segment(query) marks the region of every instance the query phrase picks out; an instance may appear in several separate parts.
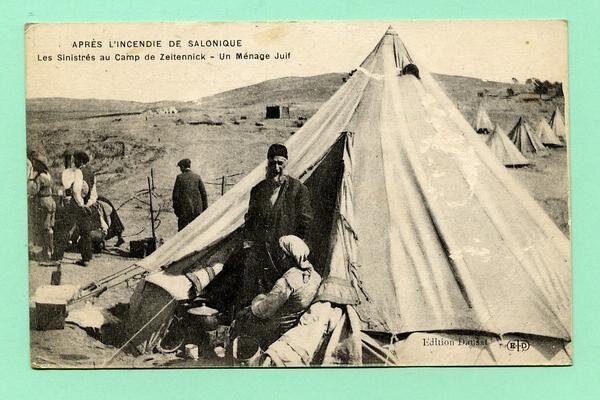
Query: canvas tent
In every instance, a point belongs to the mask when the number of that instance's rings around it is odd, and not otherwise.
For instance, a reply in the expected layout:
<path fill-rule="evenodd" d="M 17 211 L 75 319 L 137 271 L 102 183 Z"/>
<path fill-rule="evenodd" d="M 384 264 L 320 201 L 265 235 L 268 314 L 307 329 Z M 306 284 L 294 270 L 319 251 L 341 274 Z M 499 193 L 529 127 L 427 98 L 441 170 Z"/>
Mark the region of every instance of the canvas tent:
<path fill-rule="evenodd" d="M 287 173 L 304 181 L 312 194 L 315 222 L 307 239 L 313 262 L 324 277 L 317 299 L 298 324 L 266 351 L 275 365 L 346 364 L 439 364 L 431 354 L 445 347 L 417 345 L 424 339 L 458 334 L 478 341 L 447 349 L 458 352 L 455 361 L 473 364 L 533 363 L 508 349 L 508 345 L 524 339 L 538 356 L 534 363 L 570 363 L 565 347 L 571 338 L 569 242 L 527 192 L 508 173 L 424 68 L 425 64 L 418 64 L 421 77 L 398 74 L 405 66 L 414 62 L 398 35 L 390 28 L 348 81 L 286 143 L 290 156 Z M 191 283 L 180 274 L 191 270 L 206 285 L 240 244 L 240 229 L 243 225 L 251 188 L 264 177 L 264 161 L 201 215 L 138 265 L 152 272 L 137 286 L 130 305 L 130 332 L 141 332 L 134 343 L 140 349 L 148 349 L 166 326 L 173 309 L 173 300 L 185 299 Z"/>
<path fill-rule="evenodd" d="M 524 157 L 510 140 L 504 131 L 500 126 L 496 125 L 496 126 L 490 135 L 486 138 L 485 142 L 494 154 L 502 164 L 508 167 L 512 167 L 523 166 L 531 163 Z"/>
<path fill-rule="evenodd" d="M 509 132 L 508 137 L 515 145 L 521 153 L 538 153 L 542 154 L 546 153 L 545 147 L 537 136 L 533 130 L 525 120 L 524 117 L 520 117 L 513 129 Z"/>
<path fill-rule="evenodd" d="M 482 101 L 478 108 L 475 121 L 474 128 L 477 133 L 489 133 L 493 131 L 494 126 L 490 119 L 484 106 Z"/>
<path fill-rule="evenodd" d="M 566 136 L 566 130 L 565 121 L 559 108 L 557 106 L 550 119 L 550 126 L 557 137 L 564 139 Z"/>
<path fill-rule="evenodd" d="M 544 118 L 542 118 L 539 123 L 537 129 L 537 133 L 538 137 L 542 143 L 546 146 L 551 147 L 563 147 L 564 145 L 558 137 L 554 133 L 552 129 Z"/>

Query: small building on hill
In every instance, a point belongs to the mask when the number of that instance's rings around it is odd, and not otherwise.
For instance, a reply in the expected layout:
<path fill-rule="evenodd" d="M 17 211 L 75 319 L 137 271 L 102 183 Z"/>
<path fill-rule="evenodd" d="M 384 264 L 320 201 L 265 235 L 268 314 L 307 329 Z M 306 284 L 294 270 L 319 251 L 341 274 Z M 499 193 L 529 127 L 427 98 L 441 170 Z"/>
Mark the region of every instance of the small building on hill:
<path fill-rule="evenodd" d="M 289 110 L 289 106 L 271 105 L 270 106 L 266 106 L 266 119 L 278 119 L 289 118 L 290 116 Z"/>
<path fill-rule="evenodd" d="M 178 111 L 175 107 L 171 106 L 172 107 L 167 107 L 160 110 L 160 113 L 165 114 L 177 114 L 178 112 Z"/>

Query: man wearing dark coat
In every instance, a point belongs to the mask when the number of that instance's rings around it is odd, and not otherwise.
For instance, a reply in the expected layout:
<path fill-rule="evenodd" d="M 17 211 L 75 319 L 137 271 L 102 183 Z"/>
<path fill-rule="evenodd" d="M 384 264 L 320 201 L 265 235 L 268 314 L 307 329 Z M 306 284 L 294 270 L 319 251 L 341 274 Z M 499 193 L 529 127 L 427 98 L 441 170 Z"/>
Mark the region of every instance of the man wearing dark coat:
<path fill-rule="evenodd" d="M 255 186 L 251 191 L 248 212 L 246 216 L 244 236 L 244 247 L 246 251 L 240 305 L 250 301 L 258 294 L 268 292 L 285 271 L 285 266 L 281 261 L 283 257 L 278 242 L 281 237 L 291 235 L 304 239 L 312 221 L 313 215 L 310 200 L 310 194 L 306 186 L 298 180 L 284 173 L 288 158 L 287 148 L 281 144 L 272 144 L 267 153 L 268 162 L 266 170 L 266 178 Z"/>
<path fill-rule="evenodd" d="M 98 196 L 97 192 L 95 175 L 88 163 L 90 159 L 85 151 L 76 151 L 74 154 L 74 164 L 76 168 L 72 190 L 72 194 L 74 202 L 77 225 L 79 230 L 80 237 L 78 243 L 82 259 L 76 263 L 85 267 L 92 258 L 93 253 L 92 248 L 92 212 L 91 208 L 96 204 Z"/>
<path fill-rule="evenodd" d="M 206 190 L 201 177 L 197 174 L 191 171 L 191 161 L 188 159 L 182 159 L 177 165 L 182 172 L 177 176 L 172 195 L 173 205 L 174 212 L 178 218 L 178 230 L 180 231 L 202 213 L 208 206 Z"/>

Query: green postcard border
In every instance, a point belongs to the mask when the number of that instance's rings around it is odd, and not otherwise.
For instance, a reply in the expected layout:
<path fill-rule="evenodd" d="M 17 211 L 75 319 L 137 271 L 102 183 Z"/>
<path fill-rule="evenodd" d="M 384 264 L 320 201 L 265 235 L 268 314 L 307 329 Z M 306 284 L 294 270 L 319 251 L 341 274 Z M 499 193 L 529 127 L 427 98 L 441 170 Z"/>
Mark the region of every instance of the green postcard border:
<path fill-rule="evenodd" d="M 574 2 L 560 1 L 480 1 L 473 5 L 463 1 L 322 0 L 286 1 L 249 0 L 193 1 L 172 0 L 159 2 L 147 0 L 78 2 L 66 0 L 19 2 L 11 0 L 3 2 L 1 52 L 2 64 L 0 154 L 0 226 L 2 261 L 0 268 L 3 320 L 0 324 L 0 399 L 78 399 L 92 398 L 133 399 L 268 398 L 302 399 L 309 395 L 321 398 L 397 398 L 414 399 L 437 398 L 484 399 L 529 398 L 533 399 L 600 398 L 600 388 L 597 382 L 600 345 L 594 331 L 600 328 L 598 313 L 600 302 L 595 290 L 600 277 L 593 261 L 600 258 L 594 227 L 599 226 L 597 168 L 599 137 L 593 128 L 600 122 L 593 110 L 599 87 L 594 66 L 600 64 L 598 40 L 598 19 L 600 3 L 590 0 Z M 27 22 L 122 21 L 335 20 L 334 19 L 388 20 L 393 19 L 567 19 L 569 23 L 572 219 L 574 290 L 574 367 L 412 368 L 376 369 L 244 370 L 38 371 L 30 369 L 29 358 L 26 223 L 26 199 L 24 179 L 25 127 L 23 26 Z"/>

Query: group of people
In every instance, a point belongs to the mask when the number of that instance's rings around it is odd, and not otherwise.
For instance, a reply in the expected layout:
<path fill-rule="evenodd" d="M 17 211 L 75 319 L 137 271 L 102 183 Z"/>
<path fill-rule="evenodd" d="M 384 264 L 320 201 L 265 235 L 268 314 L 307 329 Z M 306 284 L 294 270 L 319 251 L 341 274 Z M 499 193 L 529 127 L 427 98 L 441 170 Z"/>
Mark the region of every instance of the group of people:
<path fill-rule="evenodd" d="M 117 237 L 117 247 L 125 242 L 122 237 L 124 227 L 112 203 L 107 199 L 98 195 L 95 175 L 89 164 L 90 158 L 84 150 L 71 151 L 67 149 L 64 153 L 64 170 L 62 171 L 60 184 L 56 185 L 50 173 L 46 156 L 36 151 L 29 152 L 27 160 L 30 237 L 30 252 L 36 242 L 41 245 L 42 251 L 38 255 L 39 261 L 60 264 L 65 252 L 70 245 L 76 242 L 82 258 L 76 263 L 86 267 L 93 256 L 94 249 L 112 237 Z"/>

